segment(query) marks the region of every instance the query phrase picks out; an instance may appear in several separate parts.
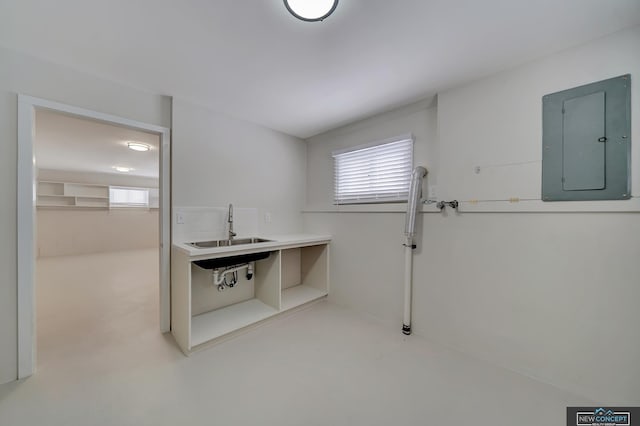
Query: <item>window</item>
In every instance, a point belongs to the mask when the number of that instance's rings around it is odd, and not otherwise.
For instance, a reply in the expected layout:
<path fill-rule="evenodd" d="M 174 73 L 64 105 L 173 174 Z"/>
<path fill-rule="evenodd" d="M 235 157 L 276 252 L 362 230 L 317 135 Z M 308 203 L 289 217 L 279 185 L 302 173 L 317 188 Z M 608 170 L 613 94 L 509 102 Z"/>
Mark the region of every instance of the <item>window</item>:
<path fill-rule="evenodd" d="M 377 143 L 358 147 L 347 150 L 337 151 L 332 154 L 334 159 L 335 197 L 335 204 L 373 203 L 392 202 L 407 202 L 413 159 L 413 140 L 410 134 Z"/>
<path fill-rule="evenodd" d="M 113 186 L 109 188 L 109 202 L 110 208 L 124 208 L 128 207 L 141 208 L 149 208 L 149 190 L 141 188 L 113 187 Z"/>

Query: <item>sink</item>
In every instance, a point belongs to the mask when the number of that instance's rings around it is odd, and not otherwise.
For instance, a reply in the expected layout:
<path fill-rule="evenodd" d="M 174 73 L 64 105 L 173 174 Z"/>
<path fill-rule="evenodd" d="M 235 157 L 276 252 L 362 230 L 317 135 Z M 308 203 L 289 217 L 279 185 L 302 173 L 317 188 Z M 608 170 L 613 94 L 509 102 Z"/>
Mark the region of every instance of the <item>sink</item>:
<path fill-rule="evenodd" d="M 222 240 L 212 240 L 210 241 L 192 242 L 186 244 L 196 248 L 207 248 L 224 247 L 240 245 L 253 244 L 267 242 L 271 242 L 272 240 L 265 239 L 256 237 L 252 237 L 248 238 L 240 238 L 229 240 L 228 239 Z"/>
<path fill-rule="evenodd" d="M 254 253 L 210 259 L 194 261 L 193 263 L 204 269 L 213 269 L 224 268 L 232 266 L 239 265 L 265 259 L 270 256 L 270 252 L 260 252 L 258 253 Z"/>

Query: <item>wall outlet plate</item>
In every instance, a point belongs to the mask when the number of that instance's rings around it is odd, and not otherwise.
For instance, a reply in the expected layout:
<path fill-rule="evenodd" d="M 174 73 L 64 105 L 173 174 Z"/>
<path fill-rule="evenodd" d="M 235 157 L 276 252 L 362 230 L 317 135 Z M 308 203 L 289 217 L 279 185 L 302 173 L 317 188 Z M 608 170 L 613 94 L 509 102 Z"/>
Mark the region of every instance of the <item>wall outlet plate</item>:
<path fill-rule="evenodd" d="M 428 193 L 426 198 L 431 199 L 437 199 L 437 185 L 429 185 L 428 188 Z"/>

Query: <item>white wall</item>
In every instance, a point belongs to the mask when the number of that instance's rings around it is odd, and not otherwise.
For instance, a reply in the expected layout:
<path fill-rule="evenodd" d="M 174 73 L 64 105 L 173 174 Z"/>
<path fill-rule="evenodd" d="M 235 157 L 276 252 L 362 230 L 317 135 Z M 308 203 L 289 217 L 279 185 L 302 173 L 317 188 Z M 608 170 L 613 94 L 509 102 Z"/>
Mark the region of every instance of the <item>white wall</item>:
<path fill-rule="evenodd" d="M 138 176 L 132 176 L 124 174 L 117 174 L 61 170 L 39 169 L 37 171 L 39 181 L 66 182 L 90 184 L 125 186 L 138 187 L 159 188 L 159 182 L 158 178 Z"/>
<path fill-rule="evenodd" d="M 232 202 L 236 208 L 258 208 L 258 231 L 265 234 L 299 232 L 302 228 L 301 212 L 304 202 L 306 170 L 306 144 L 299 139 L 256 125 L 229 117 L 179 99 L 174 99 L 173 106 L 172 141 L 172 177 L 173 205 L 177 207 L 225 207 Z M 240 235 L 246 234 L 246 230 L 236 227 L 235 231 Z M 264 218 L 266 213 L 270 213 L 271 221 L 267 223 Z M 173 225 L 177 224 L 174 216 Z"/>
<path fill-rule="evenodd" d="M 36 216 L 37 220 L 37 255 L 41 257 L 74 255 L 153 248 L 159 248 L 159 209 L 81 209 L 59 208 L 38 208 Z M 114 174 L 52 170 L 38 170 L 38 179 L 42 181 L 69 182 L 92 184 L 158 188 L 158 179 Z"/>
<path fill-rule="evenodd" d="M 640 28 L 635 28 L 525 65 L 438 95 L 437 132 L 436 180 L 431 172 L 428 178 L 437 181 L 439 199 L 479 200 L 478 204 L 464 203 L 459 214 L 422 213 L 423 227 L 414 264 L 414 332 L 495 363 L 570 390 L 604 404 L 638 404 L 640 400 L 640 310 L 634 306 L 640 298 L 640 260 L 638 198 L 625 202 L 570 204 L 575 213 L 552 212 L 567 208 L 567 203 L 552 204 L 540 202 L 541 123 L 541 97 L 547 93 L 631 72 L 632 76 L 633 139 L 639 140 Z M 334 234 L 332 253 L 332 300 L 392 322 L 400 329 L 402 313 L 402 213 L 332 213 L 312 205 L 332 189 L 331 176 L 320 169 L 332 148 L 348 146 L 360 136 L 377 140 L 396 132 L 401 118 L 382 116 L 357 130 L 358 135 L 322 135 L 309 140 L 308 211 L 305 215 L 307 230 Z M 633 195 L 639 195 L 640 150 L 633 150 Z M 513 197 L 532 198 L 518 203 L 483 201 Z M 591 213 L 615 208 L 628 213 Z M 522 213 L 538 209 L 551 210 L 546 213 Z M 476 165 L 483 166 L 480 175 L 473 172 Z M 413 131 L 409 120 L 402 131 Z M 315 170 L 311 165 L 324 160 Z"/>
<path fill-rule="evenodd" d="M 403 235 L 405 204 L 389 204 L 346 206 L 333 206 L 333 161 L 331 152 L 337 149 L 351 147 L 412 132 L 414 139 L 414 164 L 427 167 L 429 173 L 425 182 L 426 187 L 436 183 L 437 171 L 436 119 L 437 113 L 434 100 L 415 104 L 308 139 L 308 151 L 307 204 L 304 215 L 305 231 L 332 234 L 331 251 L 331 288 L 329 300 L 375 316 L 387 322 L 397 321 L 401 328 L 402 309 L 403 261 Z M 422 217 L 418 222 L 418 230 Z"/>
<path fill-rule="evenodd" d="M 428 167 L 429 175 L 429 184 L 437 184 L 437 147 L 435 143 L 436 125 L 436 99 L 431 99 L 417 103 L 383 114 L 319 135 L 308 140 L 306 210 L 338 210 L 350 209 L 345 206 L 337 207 L 333 205 L 333 164 L 332 151 L 382 140 L 410 133 L 414 136 L 414 164 Z"/>
<path fill-rule="evenodd" d="M 640 57 L 637 53 L 640 36 L 640 27 L 630 30 L 549 57 L 468 85 L 439 94 L 438 112 L 439 116 L 440 163 L 447 166 L 441 169 L 439 190 L 441 195 L 447 198 L 490 200 L 515 197 L 539 200 L 541 191 L 542 125 L 542 112 L 541 99 L 543 95 L 632 72 L 632 111 L 636 120 L 632 120 L 632 139 L 638 141 L 640 137 L 637 115 L 640 105 Z M 637 197 L 640 193 L 640 166 L 632 168 L 632 194 Z M 633 165 L 640 164 L 640 150 L 632 149 Z M 615 203 L 627 205 L 636 210 L 639 204 L 635 200 Z M 482 167 L 478 175 L 474 170 L 475 166 Z M 559 203 L 543 203 L 554 208 Z M 511 165 L 525 162 L 529 164 Z"/>
<path fill-rule="evenodd" d="M 17 144 L 17 94 L 21 93 L 90 109 L 148 123 L 170 127 L 171 103 L 169 98 L 146 93 L 112 82 L 98 78 L 5 49 L 0 47 L 0 200 L 0 236 L 0 268 L 3 272 L 0 287 L 0 383 L 14 380 L 17 376 L 17 236 L 16 232 Z"/>
<path fill-rule="evenodd" d="M 78 255 L 119 251 L 159 248 L 159 214 L 158 209 L 127 210 L 87 209 L 61 209 L 47 208 L 37 210 L 37 257 L 44 257 Z"/>
<path fill-rule="evenodd" d="M 638 202 L 640 191 L 640 150 L 632 149 L 632 200 L 596 203 L 621 206 L 634 213 L 589 213 L 593 208 L 571 203 L 527 202 L 553 209 L 558 204 L 573 204 L 584 213 L 470 216 L 462 215 L 434 223 L 433 231 L 445 239 L 443 250 L 433 252 L 433 263 L 456 273 L 451 275 L 439 267 L 418 269 L 432 278 L 419 290 L 425 305 L 415 313 L 421 332 L 471 353 L 581 393 L 601 402 L 640 403 L 640 312 L 630 301 L 640 300 L 640 258 Z M 510 197 L 540 199 L 541 176 L 539 163 L 493 168 L 475 175 L 473 164 L 500 164 L 541 159 L 541 97 L 548 93 L 628 73 L 632 73 L 632 141 L 640 142 L 640 27 L 628 30 L 439 95 L 440 193 L 448 198 L 504 199 Z"/>
<path fill-rule="evenodd" d="M 159 247 L 159 236 L 158 209 L 118 209 L 112 210 L 100 209 L 39 208 L 36 212 L 37 242 L 37 253 L 39 257 L 80 255 L 84 254 L 141 249 Z M 158 188 L 158 179 L 136 176 L 56 170 L 38 170 L 38 181 L 89 183 L 103 185 L 116 185 L 151 188 Z"/>

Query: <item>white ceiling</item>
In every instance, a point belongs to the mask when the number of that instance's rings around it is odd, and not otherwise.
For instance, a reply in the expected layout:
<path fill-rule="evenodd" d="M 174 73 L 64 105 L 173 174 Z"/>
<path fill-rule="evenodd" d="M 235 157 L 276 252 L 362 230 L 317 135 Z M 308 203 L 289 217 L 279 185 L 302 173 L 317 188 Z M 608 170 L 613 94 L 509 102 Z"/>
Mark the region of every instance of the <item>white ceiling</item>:
<path fill-rule="evenodd" d="M 341 0 L 335 13 L 323 22 L 309 23 L 297 20 L 288 14 L 281 0 L 119 0 L 99 1 L 77 0 L 0 0 L 0 45 L 25 52 L 156 93 L 177 96 L 241 118 L 301 137 L 307 137 L 358 119 L 430 96 L 444 89 L 640 23 L 640 0 Z"/>
<path fill-rule="evenodd" d="M 45 110 L 37 110 L 36 115 L 36 135 L 35 140 L 36 166 L 41 169 L 120 174 L 159 178 L 159 136 L 152 134 L 91 120 L 69 116 Z M 151 146 L 150 152 L 137 152 L 129 149 L 126 144 L 131 141 L 141 142 Z M 130 173 L 123 173 L 113 170 L 114 165 L 134 168 Z"/>

